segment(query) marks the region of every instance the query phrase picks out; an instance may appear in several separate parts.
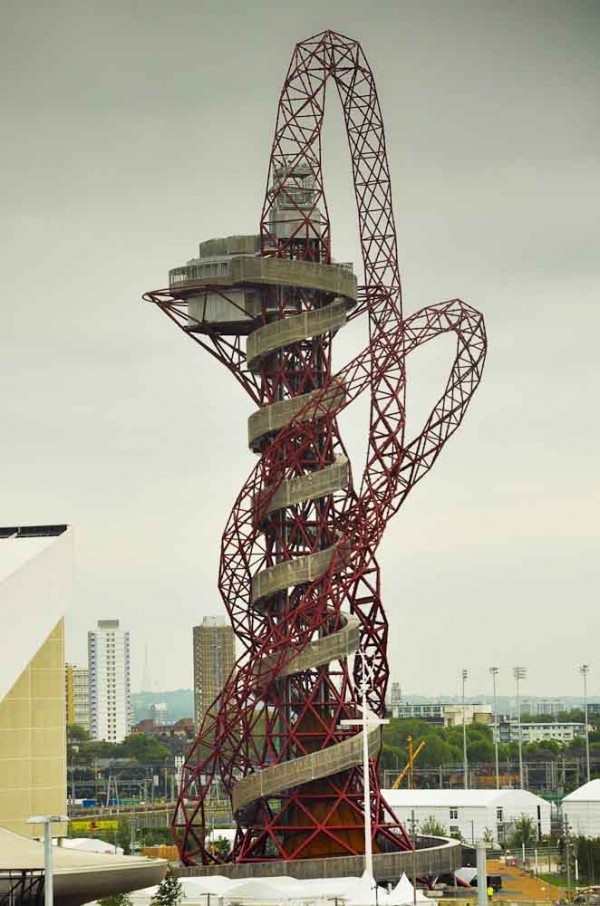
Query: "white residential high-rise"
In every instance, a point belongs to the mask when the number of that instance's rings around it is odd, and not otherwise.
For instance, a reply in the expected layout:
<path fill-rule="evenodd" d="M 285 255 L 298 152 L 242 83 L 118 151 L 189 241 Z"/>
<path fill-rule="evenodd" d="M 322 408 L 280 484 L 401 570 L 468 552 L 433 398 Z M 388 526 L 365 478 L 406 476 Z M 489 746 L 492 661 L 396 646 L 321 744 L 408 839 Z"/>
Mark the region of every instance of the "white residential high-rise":
<path fill-rule="evenodd" d="M 90 733 L 94 739 L 116 742 L 122 741 L 130 731 L 131 726 L 130 670 L 129 633 L 119 629 L 119 620 L 100 620 L 96 630 L 88 632 Z"/>

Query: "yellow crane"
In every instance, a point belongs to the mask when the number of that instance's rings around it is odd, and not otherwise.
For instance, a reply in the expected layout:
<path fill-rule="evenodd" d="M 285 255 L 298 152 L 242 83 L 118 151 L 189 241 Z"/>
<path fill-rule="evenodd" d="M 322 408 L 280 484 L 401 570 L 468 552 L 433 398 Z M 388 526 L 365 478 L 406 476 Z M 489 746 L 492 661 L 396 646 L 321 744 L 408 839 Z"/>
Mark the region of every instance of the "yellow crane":
<path fill-rule="evenodd" d="M 413 739 L 410 735 L 406 737 L 408 746 L 408 759 L 407 763 L 398 776 L 393 784 L 392 789 L 398 789 L 406 775 L 409 774 L 408 784 L 408 788 L 412 789 L 412 768 L 416 759 L 425 746 L 425 742 L 422 740 L 414 750 L 413 745 Z"/>

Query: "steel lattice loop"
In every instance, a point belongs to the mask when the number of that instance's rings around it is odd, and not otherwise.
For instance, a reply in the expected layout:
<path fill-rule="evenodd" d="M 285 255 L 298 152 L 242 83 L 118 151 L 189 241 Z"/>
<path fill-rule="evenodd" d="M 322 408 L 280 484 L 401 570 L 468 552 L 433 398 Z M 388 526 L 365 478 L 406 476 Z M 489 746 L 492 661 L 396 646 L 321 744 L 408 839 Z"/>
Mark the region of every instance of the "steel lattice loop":
<path fill-rule="evenodd" d="M 187 760 L 174 825 L 184 863 L 219 861 L 206 842 L 206 820 L 210 797 L 221 787 L 230 796 L 237 823 L 237 837 L 229 859 L 242 862 L 363 853 L 364 796 L 359 735 L 341 723 L 358 717 L 357 685 L 361 678 L 361 660 L 352 656 L 360 646 L 372 678 L 367 707 L 383 716 L 389 671 L 386 653 L 388 628 L 381 600 L 377 548 L 387 524 L 414 485 L 425 476 L 460 423 L 480 380 L 487 347 L 482 315 L 458 299 L 427 307 L 403 319 L 390 181 L 381 113 L 371 70 L 358 43 L 328 30 L 296 46 L 281 94 L 260 228 L 252 258 L 253 236 L 206 242 L 202 257 L 173 273 L 179 284 L 146 295 L 202 347 L 227 366 L 258 408 L 249 419 L 249 446 L 259 457 L 235 502 L 223 534 L 218 586 L 242 652 L 228 683 L 207 714 Z M 357 289 L 352 274 L 332 263 L 330 228 L 321 167 L 321 137 L 326 83 L 334 82 L 342 105 L 351 157 L 364 270 L 364 284 Z M 447 384 L 418 436 L 405 440 L 405 369 L 407 356 L 420 346 L 448 332 L 456 336 L 456 354 Z M 372 790 L 371 822 L 374 851 L 384 854 L 412 846 L 378 791 L 379 729 L 368 732 Z M 371 400 L 367 464 L 357 486 L 338 427 L 338 415 L 366 392 Z M 369 345 L 334 375 L 331 366 L 332 338 L 350 319 L 368 319 Z"/>

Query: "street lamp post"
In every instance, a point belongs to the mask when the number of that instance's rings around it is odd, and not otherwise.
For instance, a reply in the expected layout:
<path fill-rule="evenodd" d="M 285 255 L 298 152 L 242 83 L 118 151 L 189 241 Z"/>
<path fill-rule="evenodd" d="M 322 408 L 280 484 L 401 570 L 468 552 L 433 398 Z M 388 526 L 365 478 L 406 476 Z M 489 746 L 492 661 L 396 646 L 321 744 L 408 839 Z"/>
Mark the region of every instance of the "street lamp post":
<path fill-rule="evenodd" d="M 463 739 L 463 774 L 464 790 L 468 789 L 468 768 L 467 745 L 466 719 L 465 708 L 465 685 L 468 675 L 468 671 L 463 668 L 462 671 L 462 717 Z"/>
<path fill-rule="evenodd" d="M 52 836 L 52 823 L 65 823 L 69 821 L 67 816 L 54 815 L 52 816 L 33 816 L 27 819 L 27 824 L 42 824 L 44 827 L 44 906 L 53 906 L 53 859 Z"/>
<path fill-rule="evenodd" d="M 513 675 L 516 681 L 517 701 L 518 742 L 519 764 L 519 781 L 520 789 L 524 788 L 522 748 L 521 716 L 520 711 L 520 681 L 526 678 L 526 668 L 522 667 L 513 667 Z"/>
<path fill-rule="evenodd" d="M 493 687 L 493 716 L 494 738 L 495 762 L 496 790 L 500 788 L 499 767 L 499 752 L 497 704 L 496 687 L 496 677 L 498 673 L 498 667 L 493 666 L 488 669 L 492 677 Z"/>
<path fill-rule="evenodd" d="M 590 669 L 588 664 L 582 664 L 580 667 L 580 672 L 583 678 L 584 698 L 584 711 L 585 733 L 586 755 L 586 774 L 587 782 L 590 782 L 591 777 L 590 764 L 589 728 L 588 725 L 588 709 L 587 686 L 587 677 Z"/>
<path fill-rule="evenodd" d="M 369 683 L 367 677 L 368 668 L 364 652 L 361 649 L 360 653 L 362 668 L 359 686 L 362 716 L 358 720 L 340 720 L 340 726 L 354 726 L 358 725 L 362 727 L 363 771 L 364 806 L 364 827 L 365 871 L 370 879 L 374 879 L 373 867 L 370 780 L 370 769 L 368 745 L 368 733 L 370 729 L 389 723 L 388 719 L 382 719 L 367 709 L 367 695 L 369 688 Z"/>

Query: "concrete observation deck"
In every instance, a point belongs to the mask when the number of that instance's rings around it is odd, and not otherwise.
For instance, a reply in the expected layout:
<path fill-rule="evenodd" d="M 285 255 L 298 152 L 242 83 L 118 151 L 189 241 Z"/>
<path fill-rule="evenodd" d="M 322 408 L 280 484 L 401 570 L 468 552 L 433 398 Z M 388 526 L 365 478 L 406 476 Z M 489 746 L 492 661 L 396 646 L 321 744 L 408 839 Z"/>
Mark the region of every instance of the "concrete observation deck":
<path fill-rule="evenodd" d="M 199 876 L 222 875 L 234 879 L 242 879 L 259 876 L 268 877 L 285 875 L 302 880 L 327 877 L 361 876 L 364 869 L 364 855 L 354 856 L 339 856 L 288 861 L 277 860 L 237 864 L 222 864 L 210 866 L 182 867 L 178 869 L 179 876 Z M 373 858 L 374 877 L 378 882 L 397 881 L 404 871 L 408 876 L 436 876 L 454 871 L 461 863 L 461 845 L 459 840 L 435 837 L 417 837 L 417 849 L 390 853 L 374 853 Z"/>

